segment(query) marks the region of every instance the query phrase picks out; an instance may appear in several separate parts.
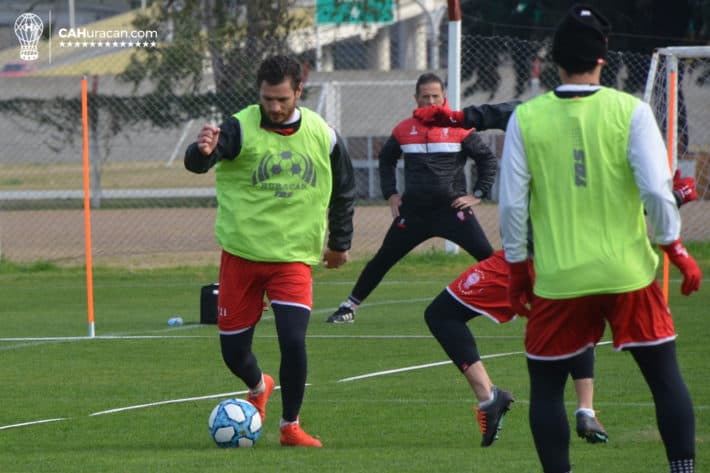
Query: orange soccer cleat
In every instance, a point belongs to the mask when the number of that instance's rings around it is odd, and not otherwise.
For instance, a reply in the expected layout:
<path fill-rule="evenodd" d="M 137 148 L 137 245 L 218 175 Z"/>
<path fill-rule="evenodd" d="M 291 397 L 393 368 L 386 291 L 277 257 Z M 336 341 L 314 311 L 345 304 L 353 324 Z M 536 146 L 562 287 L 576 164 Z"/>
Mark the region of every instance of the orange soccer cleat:
<path fill-rule="evenodd" d="M 294 422 L 281 427 L 281 434 L 280 441 L 281 445 L 286 446 L 317 447 L 322 447 L 322 442 L 319 440 L 311 436 L 302 430 L 298 422 Z"/>
<path fill-rule="evenodd" d="M 247 401 L 248 401 L 255 406 L 261 416 L 262 424 L 263 425 L 265 421 L 265 411 L 267 402 L 274 388 L 275 384 L 274 380 L 271 376 L 267 374 L 263 374 L 264 391 L 258 394 L 254 395 L 250 392 L 247 397 Z"/>

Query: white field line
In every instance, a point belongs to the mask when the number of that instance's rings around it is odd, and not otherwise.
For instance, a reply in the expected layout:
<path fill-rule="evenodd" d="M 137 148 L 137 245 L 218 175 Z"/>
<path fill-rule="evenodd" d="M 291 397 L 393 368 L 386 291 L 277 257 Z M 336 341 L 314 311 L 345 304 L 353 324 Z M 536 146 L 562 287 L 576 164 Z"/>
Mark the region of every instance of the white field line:
<path fill-rule="evenodd" d="M 157 406 L 180 403 L 199 400 L 203 400 L 221 397 L 225 397 L 226 398 L 241 395 L 247 393 L 247 391 L 237 391 L 239 392 L 222 393 L 218 394 L 178 399 L 174 399 L 136 405 L 116 408 L 109 409 L 92 413 L 88 416 L 97 416 L 127 411 L 140 409 Z"/>
<path fill-rule="evenodd" d="M 212 335 L 177 335 L 173 336 L 157 335 L 101 335 L 92 337 L 84 336 L 54 337 L 1 337 L 0 342 L 54 342 L 80 341 L 93 340 L 150 339 L 171 338 L 181 339 L 198 338 L 212 338 Z M 385 305 L 422 302 L 428 301 L 432 298 L 416 298 L 414 299 L 396 299 L 364 304 L 359 307 L 372 307 Z M 181 330 L 188 330 L 202 327 L 201 324 L 194 323 L 189 323 L 179 327 L 164 328 L 158 332 L 162 333 Z M 430 338 L 427 334 L 426 336 L 374 336 L 370 337 L 366 336 L 359 336 L 351 338 Z M 313 310 L 311 314 L 318 314 L 329 313 L 338 308 L 336 307 Z M 331 337 L 326 335 L 309 335 L 309 337 L 316 338 L 326 338 Z M 273 315 L 264 315 L 261 320 L 273 320 Z M 0 347 L 0 350 L 14 348 L 21 348 L 18 346 L 11 347 Z M 350 338 L 346 336 L 336 336 L 333 338 Z"/>
<path fill-rule="evenodd" d="M 433 297 L 428 297 L 426 298 L 414 298 L 400 299 L 380 301 L 378 302 L 364 303 L 359 306 L 359 308 L 382 306 L 382 305 L 403 304 L 408 303 L 429 302 L 433 300 Z M 329 308 L 320 309 L 312 311 L 313 314 L 317 314 L 326 313 L 334 311 L 337 307 Z"/>
<path fill-rule="evenodd" d="M 170 335 L 104 335 L 91 337 L 87 336 L 75 337 L 44 337 L 4 338 L 0 338 L 0 342 L 37 342 L 41 341 L 46 342 L 62 342 L 81 341 L 104 340 L 129 340 L 152 339 L 195 339 L 214 338 L 210 335 L 180 335 L 174 336 Z"/>
<path fill-rule="evenodd" d="M 173 404 L 218 398 L 230 397 L 244 394 L 248 391 L 239 391 L 237 392 L 223 393 L 193 397 L 167 400 L 109 409 L 102 411 L 91 413 L 88 416 L 97 416 L 164 405 Z M 345 382 L 377 376 L 438 366 L 450 363 L 452 362 L 448 361 L 409 367 L 363 375 L 350 378 L 345 378 L 335 382 Z M 33 421 L 3 426 L 0 426 L 0 430 L 35 425 L 50 422 L 65 420 L 70 420 L 66 418 L 56 418 L 54 419 L 49 419 Z M 523 352 L 513 352 L 486 356 L 485 358 L 493 358 L 520 354 Z M 280 390 L 280 386 L 275 388 Z M 312 386 L 308 383 L 307 386 Z"/>
<path fill-rule="evenodd" d="M 0 426 L 0 430 L 2 430 L 26 426 L 41 424 L 53 422 L 67 420 L 66 418 L 55 418 L 51 419 L 48 419 L 33 421 L 3 426 Z"/>
<path fill-rule="evenodd" d="M 247 394 L 246 390 L 241 391 L 200 396 L 185 398 L 168 400 L 110 409 L 89 414 L 89 416 L 98 416 L 164 405 L 173 404 L 218 398 L 223 398 Z M 421 365 L 416 365 L 408 367 L 371 373 L 340 379 L 335 382 L 349 382 L 369 378 L 428 368 L 441 366 L 451 363 L 450 359 L 445 361 Z M 4 426 L 0 426 L 0 430 L 29 426 L 58 421 L 69 420 L 68 418 L 53 418 L 8 425 Z M 524 354 L 524 352 L 510 352 L 482 356 L 481 359 L 490 359 Z M 631 403 L 626 405 L 648 407 L 654 405 L 651 403 Z M 696 410 L 705 410 L 710 408 L 710 406 L 694 406 Z M 611 344 L 610 340 L 605 342 L 600 342 L 599 345 Z M 274 389 L 280 389 L 279 385 Z M 310 383 L 305 386 L 311 386 Z"/>
<path fill-rule="evenodd" d="M 30 347 L 40 345 L 44 342 L 63 342 L 94 341 L 101 341 L 155 339 L 173 340 L 188 339 L 211 339 L 216 337 L 214 335 L 184 336 L 152 335 L 153 336 L 109 335 L 111 336 L 79 337 L 59 337 L 17 338 L 0 338 L 0 342 L 36 342 L 34 343 L 25 343 L 21 345 L 15 345 L 4 347 L 0 347 L 0 351 L 5 350 Z M 315 334 L 306 336 L 310 339 L 381 339 L 385 340 L 404 339 L 431 339 L 432 335 L 355 335 L 337 334 L 333 335 L 327 334 Z M 477 335 L 475 339 L 519 339 L 522 337 L 515 335 L 487 336 Z M 278 335 L 255 335 L 255 338 L 266 339 L 276 339 Z"/>
<path fill-rule="evenodd" d="M 132 410 L 158 406 L 163 405 L 180 403 L 203 400 L 218 398 L 227 398 L 247 394 L 249 390 L 243 390 L 241 391 L 208 395 L 186 398 L 161 401 L 131 406 L 110 409 L 89 414 L 89 416 L 96 416 L 110 414 Z M 274 390 L 280 390 L 280 386 L 276 386 Z"/>
<path fill-rule="evenodd" d="M 440 366 L 450 364 L 451 360 L 446 360 L 446 361 L 431 363 L 430 364 L 418 365 L 389 370 L 365 374 L 341 379 L 336 382 L 349 382 L 369 378 L 417 370 Z M 524 354 L 524 352 L 510 352 L 508 353 L 503 353 L 491 355 L 486 355 L 479 357 L 482 359 L 488 359 Z"/>

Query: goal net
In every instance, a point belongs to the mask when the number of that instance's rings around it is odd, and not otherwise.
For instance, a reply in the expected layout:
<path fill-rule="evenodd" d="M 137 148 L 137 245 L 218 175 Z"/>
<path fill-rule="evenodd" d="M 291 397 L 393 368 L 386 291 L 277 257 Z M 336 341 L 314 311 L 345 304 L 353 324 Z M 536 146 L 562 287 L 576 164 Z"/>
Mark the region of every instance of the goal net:
<path fill-rule="evenodd" d="M 696 47 L 669 47 L 656 50 L 652 56 L 644 95 L 644 100 L 650 104 L 653 109 L 667 145 L 669 163 L 674 171 L 679 168 L 683 176 L 695 176 L 699 201 L 710 200 L 710 135 L 707 131 L 710 127 L 710 46 L 698 46 Z"/>

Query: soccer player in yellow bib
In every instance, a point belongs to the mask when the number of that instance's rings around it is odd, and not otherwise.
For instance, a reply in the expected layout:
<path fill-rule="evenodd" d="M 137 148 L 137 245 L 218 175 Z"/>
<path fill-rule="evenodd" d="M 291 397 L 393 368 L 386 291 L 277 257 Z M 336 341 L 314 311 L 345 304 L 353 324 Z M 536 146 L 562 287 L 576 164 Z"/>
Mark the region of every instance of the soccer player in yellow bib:
<path fill-rule="evenodd" d="M 218 322 L 222 355 L 226 366 L 250 388 L 247 399 L 257 407 L 264 420 L 267 400 L 275 385 L 272 377 L 262 372 L 252 351 L 254 330 L 261 317 L 264 295 L 271 301 L 281 354 L 280 378 L 282 401 L 280 444 L 287 446 L 322 447 L 321 441 L 309 435 L 299 425 L 299 414 L 304 395 L 307 370 L 305 337 L 312 307 L 312 266 L 320 262 L 323 243 L 328 229 L 327 247 L 321 258 L 327 268 L 334 269 L 346 263 L 352 238 L 355 191 L 353 168 L 344 143 L 319 115 L 297 105 L 303 89 L 302 65 L 292 57 L 277 55 L 264 60 L 257 71 L 260 102 L 244 108 L 218 126 L 204 125 L 195 142 L 186 150 L 185 167 L 192 172 L 203 173 L 216 165 L 216 186 L 218 205 L 215 233 L 222 250 L 219 281 Z"/>

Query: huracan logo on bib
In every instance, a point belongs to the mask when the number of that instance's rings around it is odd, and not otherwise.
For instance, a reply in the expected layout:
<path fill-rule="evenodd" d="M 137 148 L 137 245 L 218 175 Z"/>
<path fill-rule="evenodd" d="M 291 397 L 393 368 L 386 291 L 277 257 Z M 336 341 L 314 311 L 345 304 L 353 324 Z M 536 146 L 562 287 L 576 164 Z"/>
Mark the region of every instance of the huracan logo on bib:
<path fill-rule="evenodd" d="M 269 154 L 260 160 L 257 168 L 252 175 L 252 184 L 266 190 L 273 190 L 276 197 L 285 198 L 291 197 L 294 191 L 306 189 L 308 186 L 315 187 L 317 179 L 317 175 L 311 158 L 305 155 L 288 151 L 284 151 L 277 155 Z"/>

